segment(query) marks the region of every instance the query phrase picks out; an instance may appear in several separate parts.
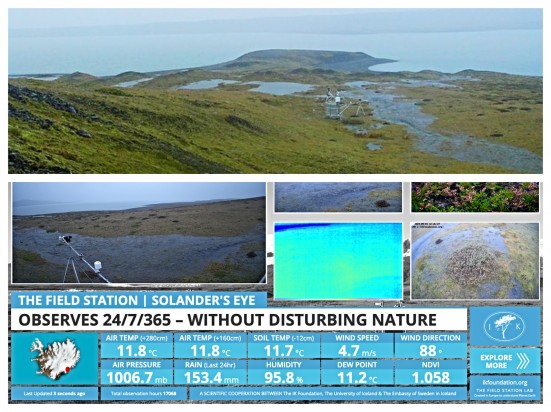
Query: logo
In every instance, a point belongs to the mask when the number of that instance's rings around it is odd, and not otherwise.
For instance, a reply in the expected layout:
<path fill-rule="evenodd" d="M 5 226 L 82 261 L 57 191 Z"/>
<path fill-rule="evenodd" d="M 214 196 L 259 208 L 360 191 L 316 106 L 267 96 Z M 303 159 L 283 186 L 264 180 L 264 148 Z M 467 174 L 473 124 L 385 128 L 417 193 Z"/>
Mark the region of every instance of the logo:
<path fill-rule="evenodd" d="M 502 342 L 506 342 L 516 340 L 525 333 L 525 323 L 521 316 L 514 312 L 496 312 L 487 317 L 484 323 L 484 331 L 487 336 L 493 340 Z"/>

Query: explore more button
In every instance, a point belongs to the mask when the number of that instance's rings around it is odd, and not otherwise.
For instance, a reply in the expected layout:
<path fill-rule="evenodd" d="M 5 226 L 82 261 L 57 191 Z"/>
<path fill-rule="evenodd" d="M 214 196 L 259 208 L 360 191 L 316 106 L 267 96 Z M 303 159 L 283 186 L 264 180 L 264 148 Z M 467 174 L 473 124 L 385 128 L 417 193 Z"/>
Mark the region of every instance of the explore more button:
<path fill-rule="evenodd" d="M 539 348 L 470 348 L 470 373 L 479 373 L 502 374 L 507 373 L 528 374 L 541 373 L 541 352 Z"/>

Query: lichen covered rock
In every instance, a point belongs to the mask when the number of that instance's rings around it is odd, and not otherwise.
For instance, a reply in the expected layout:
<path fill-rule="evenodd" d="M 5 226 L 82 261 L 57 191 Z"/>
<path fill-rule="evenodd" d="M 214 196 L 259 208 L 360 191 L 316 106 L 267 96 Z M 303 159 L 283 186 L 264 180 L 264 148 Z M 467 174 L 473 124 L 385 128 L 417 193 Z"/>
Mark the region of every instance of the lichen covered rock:
<path fill-rule="evenodd" d="M 479 286 L 485 278 L 494 273 L 498 269 L 495 253 L 483 245 L 469 245 L 458 250 L 452 253 L 448 262 L 448 272 L 456 281 L 459 284 L 466 287 Z"/>

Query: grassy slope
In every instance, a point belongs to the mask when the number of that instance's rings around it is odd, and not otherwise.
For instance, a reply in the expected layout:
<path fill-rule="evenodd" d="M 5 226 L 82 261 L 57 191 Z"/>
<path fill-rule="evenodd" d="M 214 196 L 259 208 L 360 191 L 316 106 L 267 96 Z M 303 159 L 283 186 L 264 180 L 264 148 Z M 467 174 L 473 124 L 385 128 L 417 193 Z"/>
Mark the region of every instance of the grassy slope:
<path fill-rule="evenodd" d="M 457 161 L 414 151 L 414 141 L 401 126 L 391 125 L 377 131 L 378 140 L 385 140 L 382 151 L 369 151 L 364 148 L 370 136 L 357 137 L 338 122 L 323 119 L 323 104 L 310 98 L 291 96 L 273 96 L 248 92 L 232 85 L 218 90 L 167 90 L 186 79 L 212 77 L 220 74 L 199 71 L 168 76 L 127 89 L 108 87 L 123 79 L 100 80 L 76 78 L 64 81 L 48 82 L 20 79 L 9 82 L 36 90 L 49 92 L 74 105 L 85 117 L 54 109 L 45 103 L 29 100 L 22 102 L 10 98 L 10 102 L 16 109 L 23 109 L 40 118 L 52 120 L 54 125 L 45 130 L 35 123 L 9 116 L 9 148 L 28 164 L 53 170 L 56 166 L 73 173 L 443 173 L 464 173 L 471 170 L 481 173 L 506 173 L 512 171 L 502 168 Z M 89 139 L 78 135 L 76 130 L 84 130 L 92 135 Z M 454 114 L 443 111 L 442 122 Z M 139 78 L 141 74 L 130 74 L 124 78 Z M 367 126 L 372 120 L 368 117 L 364 121 Z M 300 74 L 304 81 L 308 74 Z M 527 122 L 519 118 L 521 125 Z"/>

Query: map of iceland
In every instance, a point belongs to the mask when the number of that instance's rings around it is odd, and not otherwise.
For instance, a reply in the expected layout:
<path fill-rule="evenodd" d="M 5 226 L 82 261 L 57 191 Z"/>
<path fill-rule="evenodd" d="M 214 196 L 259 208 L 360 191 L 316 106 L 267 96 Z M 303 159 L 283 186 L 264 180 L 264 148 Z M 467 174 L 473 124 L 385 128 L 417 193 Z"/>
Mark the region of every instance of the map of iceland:
<path fill-rule="evenodd" d="M 38 351 L 38 356 L 30 360 L 38 363 L 40 369 L 36 374 L 43 374 L 53 380 L 58 380 L 62 375 L 70 372 L 80 360 L 80 352 L 72 340 L 68 338 L 63 342 L 51 342 L 45 350 L 43 344 L 37 337 L 32 344 L 30 350 L 32 352 Z"/>

